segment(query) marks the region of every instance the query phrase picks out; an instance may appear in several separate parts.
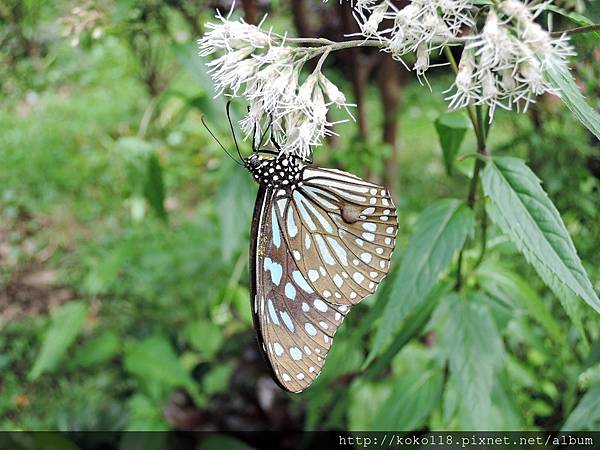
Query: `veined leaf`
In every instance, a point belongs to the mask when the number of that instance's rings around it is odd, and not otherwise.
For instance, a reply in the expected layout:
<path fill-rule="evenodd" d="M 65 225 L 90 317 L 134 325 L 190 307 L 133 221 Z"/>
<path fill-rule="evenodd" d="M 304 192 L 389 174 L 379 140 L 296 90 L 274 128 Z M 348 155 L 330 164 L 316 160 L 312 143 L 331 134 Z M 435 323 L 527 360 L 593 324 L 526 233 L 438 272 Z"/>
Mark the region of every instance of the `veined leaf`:
<path fill-rule="evenodd" d="M 492 296 L 500 296 L 509 298 L 515 303 L 526 310 L 532 318 L 538 322 L 555 341 L 562 341 L 564 338 L 560 326 L 545 306 L 537 292 L 522 278 L 517 274 L 500 265 L 486 262 L 477 269 L 477 274 L 479 281 L 484 289 Z"/>
<path fill-rule="evenodd" d="M 370 367 L 366 375 L 369 377 L 374 377 L 384 370 L 395 356 L 414 338 L 418 336 L 424 329 L 437 305 L 439 300 L 448 290 L 447 284 L 440 282 L 426 297 L 424 301 L 416 307 L 404 320 L 398 333 L 393 337 L 393 341 L 374 363 Z"/>
<path fill-rule="evenodd" d="M 70 302 L 61 307 L 53 316 L 50 327 L 46 334 L 39 354 L 33 367 L 28 376 L 29 380 L 36 380 L 42 373 L 55 370 L 58 365 L 62 360 L 64 355 L 79 334 L 85 322 L 87 315 L 87 305 L 81 302 Z"/>
<path fill-rule="evenodd" d="M 569 416 L 562 428 L 562 431 L 596 431 L 600 422 L 600 384 L 597 384 L 589 390 L 588 390 L 576 407 Z"/>
<path fill-rule="evenodd" d="M 349 431 L 362 431 L 371 430 L 382 404 L 387 400 L 392 389 L 389 383 L 373 382 L 366 382 L 363 380 L 359 380 L 351 386 L 349 391 L 350 403 L 348 410 Z"/>
<path fill-rule="evenodd" d="M 418 368 L 394 380 L 394 387 L 388 398 L 381 406 L 373 424 L 373 430 L 401 430 L 405 431 L 418 429 L 424 425 L 427 418 L 431 412 L 440 402 L 443 384 L 443 374 L 441 368 L 434 368 L 424 371 Z"/>
<path fill-rule="evenodd" d="M 583 364 L 582 370 L 586 370 L 592 367 L 600 362 L 600 338 L 597 338 L 591 346 L 590 350 Z"/>
<path fill-rule="evenodd" d="M 505 157 L 495 159 L 488 163 L 483 173 L 483 183 L 484 193 L 492 200 L 488 212 L 492 219 L 515 244 L 549 287 L 554 291 L 570 316 L 577 322 L 577 306 L 573 301 L 573 296 L 578 296 L 595 310 L 600 313 L 600 301 L 577 255 L 575 247 L 557 210 L 541 187 L 540 181 L 530 169 L 520 159 Z"/>
<path fill-rule="evenodd" d="M 446 269 L 456 251 L 462 247 L 467 237 L 472 234 L 474 223 L 473 213 L 463 202 L 453 199 L 447 199 L 438 201 L 426 209 L 420 217 L 416 226 L 416 231 L 410 241 L 397 276 L 392 282 L 390 297 L 385 309 L 381 324 L 376 335 L 373 346 L 365 364 L 369 364 L 375 356 L 381 352 L 407 315 L 422 303 L 436 283 L 439 277 Z"/>
<path fill-rule="evenodd" d="M 443 153 L 444 162 L 447 174 L 451 175 L 454 161 L 464 139 L 466 133 L 469 128 L 470 124 L 468 120 L 462 112 L 450 112 L 441 115 L 434 122 L 435 126 Z"/>
<path fill-rule="evenodd" d="M 600 140 L 600 114 L 591 107 L 586 101 L 570 73 L 567 64 L 550 64 L 546 70 L 545 74 L 550 83 L 559 90 L 560 96 L 562 100 L 580 122 Z"/>
<path fill-rule="evenodd" d="M 466 296 L 451 293 L 441 301 L 441 312 L 436 310 L 436 316 L 442 318 L 442 330 L 440 336 L 440 342 L 448 358 L 451 377 L 460 394 L 455 400 L 459 421 L 461 428 L 475 431 L 487 429 L 493 423 L 491 401 L 496 371 L 501 366 L 504 355 L 504 348 L 502 340 L 489 310 L 484 304 L 486 300 L 482 294 L 473 294 Z"/>

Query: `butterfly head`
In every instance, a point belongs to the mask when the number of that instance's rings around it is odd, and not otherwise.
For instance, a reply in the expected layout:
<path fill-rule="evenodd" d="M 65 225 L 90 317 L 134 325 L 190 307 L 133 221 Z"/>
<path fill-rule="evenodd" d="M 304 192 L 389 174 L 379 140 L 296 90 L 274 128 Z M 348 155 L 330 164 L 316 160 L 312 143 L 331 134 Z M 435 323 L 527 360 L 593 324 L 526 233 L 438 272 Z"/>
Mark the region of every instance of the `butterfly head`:
<path fill-rule="evenodd" d="M 301 171 L 304 165 L 299 158 L 287 155 L 280 155 L 268 157 L 259 153 L 254 153 L 245 159 L 245 165 L 259 184 L 274 188 L 293 189 L 299 183 L 301 176 Z"/>

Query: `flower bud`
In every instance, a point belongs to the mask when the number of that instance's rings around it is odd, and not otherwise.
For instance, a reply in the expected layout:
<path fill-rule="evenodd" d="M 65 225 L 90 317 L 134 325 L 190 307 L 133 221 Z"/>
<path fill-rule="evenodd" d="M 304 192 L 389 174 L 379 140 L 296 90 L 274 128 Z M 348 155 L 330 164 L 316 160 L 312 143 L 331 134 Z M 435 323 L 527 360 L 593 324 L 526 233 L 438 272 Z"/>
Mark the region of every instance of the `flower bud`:
<path fill-rule="evenodd" d="M 335 104 L 340 105 L 346 104 L 346 99 L 345 95 L 341 92 L 335 84 L 328 79 L 321 73 L 319 77 L 319 82 L 321 86 L 325 95 L 329 100 Z"/>

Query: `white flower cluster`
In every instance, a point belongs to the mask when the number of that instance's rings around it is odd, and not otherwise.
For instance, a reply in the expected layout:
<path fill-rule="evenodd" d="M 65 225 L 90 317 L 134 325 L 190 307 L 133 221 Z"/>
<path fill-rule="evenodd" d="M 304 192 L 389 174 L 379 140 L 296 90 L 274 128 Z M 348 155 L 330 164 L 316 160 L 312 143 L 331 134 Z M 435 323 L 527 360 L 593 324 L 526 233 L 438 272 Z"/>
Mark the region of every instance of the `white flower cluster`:
<path fill-rule="evenodd" d="M 554 64 L 564 64 L 566 58 L 574 53 L 566 37 L 555 39 L 534 20 L 547 4 L 529 6 L 517 0 L 508 0 L 500 3 L 498 11 L 490 10 L 482 31 L 466 45 L 459 66 L 459 71 L 454 84 L 455 92 L 448 98 L 451 108 L 459 108 L 472 104 L 479 105 L 484 104 L 489 106 L 490 122 L 497 107 L 510 110 L 514 106 L 519 110 L 526 110 L 529 104 L 535 102 L 535 97 L 547 92 L 557 94 L 544 78 L 544 70 Z"/>
<path fill-rule="evenodd" d="M 457 74 L 447 99 L 451 108 L 461 108 L 470 105 L 488 105 L 491 121 L 497 108 L 524 110 L 542 93 L 556 93 L 544 77 L 544 71 L 554 65 L 561 65 L 574 52 L 566 37 L 554 38 L 535 21 L 549 3 L 525 3 L 519 0 L 496 0 L 480 8 L 478 14 L 485 13 L 483 28 L 478 33 L 472 13 L 475 3 L 471 0 L 413 0 L 400 10 L 390 0 L 354 0 L 353 7 L 355 17 L 365 41 L 350 44 L 378 47 L 406 65 L 402 58 L 409 53 L 417 54 L 413 69 L 420 77 L 429 69 L 431 52 L 447 45 L 465 44 Z M 201 57 L 216 53 L 221 56 L 209 63 L 210 73 L 220 94 L 243 97 L 248 101 L 249 110 L 241 125 L 247 137 L 257 138 L 270 131 L 283 152 L 306 158 L 311 156 L 311 147 L 320 145 L 324 136 L 333 133 L 327 116 L 331 105 L 349 107 L 342 92 L 321 73 L 321 66 L 330 51 L 348 47 L 347 43 L 336 43 L 326 40 L 310 40 L 311 47 L 301 47 L 306 40 L 293 40 L 244 22 L 231 20 L 218 14 L 219 22 L 206 24 L 209 30 L 199 42 Z M 320 56 L 314 72 L 301 82 L 301 71 L 306 62 Z"/>
<path fill-rule="evenodd" d="M 327 115 L 330 105 L 348 106 L 344 94 L 328 79 L 321 72 L 322 59 L 314 71 L 302 83 L 300 73 L 305 63 L 319 52 L 313 48 L 285 46 L 286 38 L 263 30 L 258 26 L 249 25 L 242 20 L 236 21 L 217 15 L 220 23 L 206 25 L 211 30 L 199 41 L 200 55 L 205 56 L 215 53 L 224 53 L 220 57 L 208 63 L 210 73 L 220 94 L 227 90 L 227 95 L 242 97 L 248 102 L 248 113 L 240 123 L 247 137 L 259 139 L 265 131 L 270 131 L 283 152 L 305 158 L 310 158 L 312 146 L 320 145 L 323 137 L 333 133 Z"/>
<path fill-rule="evenodd" d="M 402 9 L 398 9 L 392 2 L 385 0 L 380 2 L 371 0 L 359 0 L 354 6 L 355 18 L 361 30 L 361 34 L 366 37 L 379 39 L 384 45 L 383 50 L 391 53 L 392 57 L 406 65 L 402 58 L 409 53 L 416 53 L 417 58 L 413 68 L 420 77 L 429 69 L 429 56 L 431 52 L 441 47 L 451 39 L 458 37 L 465 27 L 472 27 L 474 23 L 470 11 L 473 4 L 467 0 L 414 0 Z M 384 20 L 389 20 L 392 25 L 386 28 Z"/>

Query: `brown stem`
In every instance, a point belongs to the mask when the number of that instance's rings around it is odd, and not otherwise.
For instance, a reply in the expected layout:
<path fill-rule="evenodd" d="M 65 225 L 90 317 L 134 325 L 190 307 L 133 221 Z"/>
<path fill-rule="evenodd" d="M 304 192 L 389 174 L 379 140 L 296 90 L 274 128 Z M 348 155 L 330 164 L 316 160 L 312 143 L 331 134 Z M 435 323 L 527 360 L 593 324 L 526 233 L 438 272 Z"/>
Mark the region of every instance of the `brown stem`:
<path fill-rule="evenodd" d="M 244 18 L 247 23 L 252 24 L 257 24 L 259 9 L 257 0 L 242 0 L 242 4 L 244 11 Z"/>
<path fill-rule="evenodd" d="M 383 141 L 391 147 L 391 154 L 384 161 L 384 182 L 392 191 L 395 187 L 394 184 L 398 160 L 397 131 L 397 118 L 400 107 L 403 84 L 403 79 L 400 77 L 397 65 L 389 55 L 378 55 L 380 60 L 378 75 L 378 84 L 380 92 L 384 117 L 383 132 Z"/>
<path fill-rule="evenodd" d="M 549 34 L 553 37 L 559 37 L 565 34 L 569 35 L 599 31 L 600 29 L 600 24 L 590 24 L 592 25 L 583 26 L 570 29 L 561 31 L 552 32 Z"/>
<path fill-rule="evenodd" d="M 354 100 L 357 105 L 357 115 L 358 137 L 362 142 L 366 142 L 368 138 L 368 128 L 366 116 L 365 101 L 365 97 L 368 77 L 371 70 L 370 65 L 363 63 L 363 56 L 361 50 L 357 48 L 350 48 L 340 54 L 344 64 L 348 67 L 354 95 Z M 342 34 L 348 34 L 356 31 L 356 24 L 352 15 L 352 9 L 350 5 L 343 2 L 338 5 L 342 24 Z"/>
<path fill-rule="evenodd" d="M 305 4 L 304 0 L 292 0 L 291 5 L 293 16 L 293 20 L 298 36 L 301 36 L 307 38 L 315 37 L 316 36 L 309 23 L 308 19 L 308 15 Z"/>

